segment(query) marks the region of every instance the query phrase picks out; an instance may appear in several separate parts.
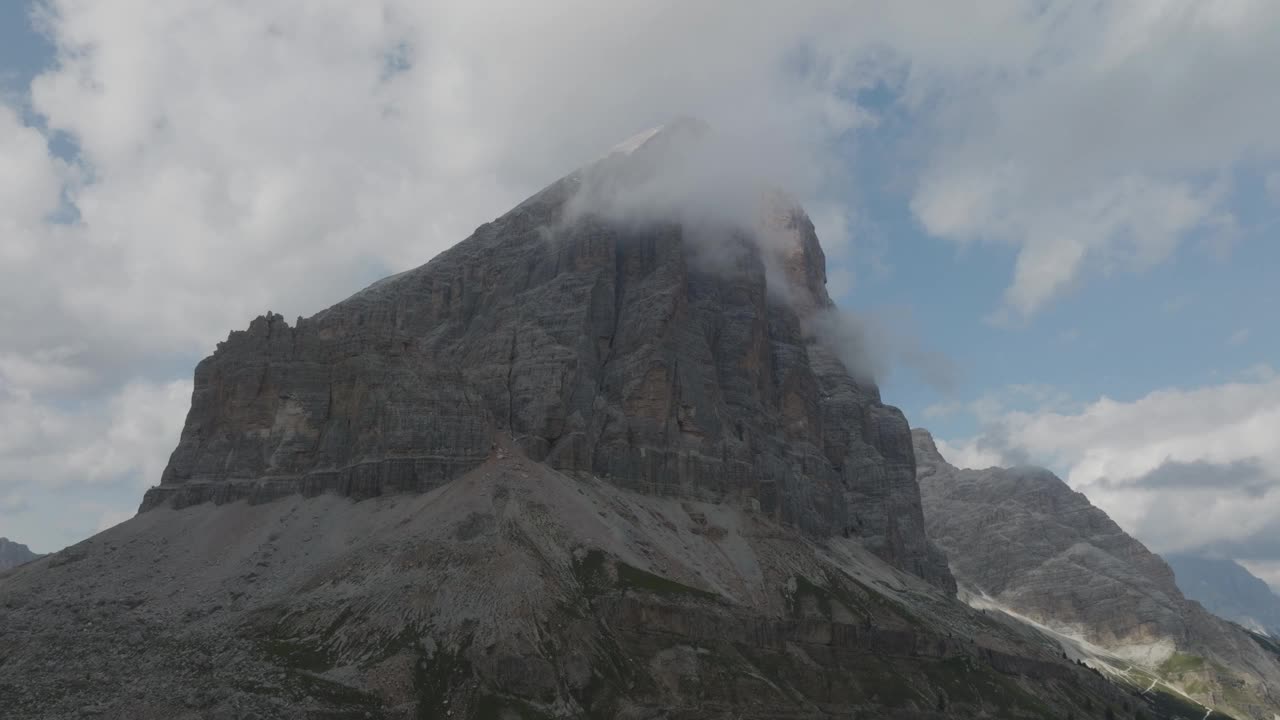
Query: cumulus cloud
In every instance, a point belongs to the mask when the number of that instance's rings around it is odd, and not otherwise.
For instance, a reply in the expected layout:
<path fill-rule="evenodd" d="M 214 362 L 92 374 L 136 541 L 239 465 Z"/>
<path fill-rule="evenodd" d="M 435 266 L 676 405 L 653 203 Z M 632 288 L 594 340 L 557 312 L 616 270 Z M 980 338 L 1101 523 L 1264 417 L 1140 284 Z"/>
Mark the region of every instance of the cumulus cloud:
<path fill-rule="evenodd" d="M 942 117 L 961 126 L 927 161 L 912 204 L 928 231 L 960 243 L 983 242 L 1007 244 L 1019 252 L 1014 278 L 1005 296 L 1004 319 L 1024 319 L 1070 288 L 1084 270 L 1142 269 L 1165 259 L 1192 233 L 1231 224 L 1224 193 L 1231 166 L 1247 161 L 1275 165 L 1280 143 L 1270 126 L 1280 114 L 1280 99 L 1269 89 L 1269 73 L 1261 70 L 1280 61 L 1280 51 L 1270 39 L 1280 26 L 1280 6 L 1265 2 L 1213 3 L 1178 0 L 1170 2 L 1048 3 L 1028 37 L 1035 37 L 1023 63 L 960 79 Z"/>
<path fill-rule="evenodd" d="M 40 443 L 92 418 L 111 417 L 131 381 L 161 394 L 219 339 L 266 309 L 307 316 L 382 275 L 419 264 L 558 176 L 593 160 L 619 139 L 686 113 L 701 117 L 765 164 L 810 208 L 834 265 L 859 252 L 857 184 L 884 179 L 850 177 L 849 162 L 885 108 L 858 100 L 865 90 L 885 90 L 904 126 L 900 154 L 916 217 L 929 232 L 960 244 L 996 242 L 1019 254 L 1003 310 L 1011 319 L 1032 315 L 1088 272 L 1151 267 L 1170 255 L 1196 230 L 1224 222 L 1230 186 L 1221 179 L 1244 158 L 1268 171 L 1275 165 L 1280 99 L 1271 89 L 1280 7 L 1272 3 L 1202 3 L 1189 0 L 1098 3 L 1016 0 L 967 4 L 817 0 L 797 4 L 555 1 L 550 3 L 291 0 L 209 4 L 46 0 L 37 20 L 56 47 L 56 62 L 0 110 L 0 328 L 6 414 L 24 427 L 0 452 L 0 490 L 29 481 Z M 126 465 L 151 474 L 165 453 L 129 444 L 150 459 L 76 461 L 86 483 Z M 177 402 L 158 436 L 175 433 L 183 418 Z M 925 349 L 906 349 L 907 362 L 936 365 Z M 38 477 L 68 478 L 65 461 Z"/>
<path fill-rule="evenodd" d="M 181 422 L 190 401 L 192 386 L 190 379 L 158 383 L 142 380 L 129 382 L 106 398 L 64 407 L 51 403 L 45 403 L 7 385 L 0 374 L 0 492 L 32 482 L 54 487 L 81 484 L 126 484 L 134 493 L 157 481 L 168 456 L 177 443 Z"/>
<path fill-rule="evenodd" d="M 1011 409 L 999 399 L 988 403 L 980 436 L 949 444 L 943 455 L 963 466 L 1010 465 L 1029 460 L 1052 468 L 1130 531 L 1159 551 L 1211 549 L 1255 564 L 1280 563 L 1280 457 L 1280 377 L 1260 374 L 1246 380 L 1192 389 L 1164 389 L 1126 403 L 1104 397 L 1092 403 L 1065 409 L 1043 406 L 1030 409 Z"/>

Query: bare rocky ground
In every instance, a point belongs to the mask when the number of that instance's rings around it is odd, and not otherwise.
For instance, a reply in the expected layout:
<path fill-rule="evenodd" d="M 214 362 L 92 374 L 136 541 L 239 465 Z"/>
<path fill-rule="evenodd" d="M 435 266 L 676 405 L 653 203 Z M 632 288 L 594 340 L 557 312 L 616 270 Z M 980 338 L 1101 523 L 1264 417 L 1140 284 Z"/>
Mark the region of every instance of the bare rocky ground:
<path fill-rule="evenodd" d="M 921 579 L 894 569 L 850 538 L 818 542 L 759 514 L 721 505 L 639 495 L 600 481 L 572 479 L 529 460 L 505 442 L 476 470 L 429 493 L 356 500 L 330 495 L 152 510 L 71 548 L 0 576 L 0 707 L 5 718 L 730 718 L 929 717 L 1090 718 L 1143 705 L 1096 674 L 1063 660 L 1052 642 L 957 602 Z"/>

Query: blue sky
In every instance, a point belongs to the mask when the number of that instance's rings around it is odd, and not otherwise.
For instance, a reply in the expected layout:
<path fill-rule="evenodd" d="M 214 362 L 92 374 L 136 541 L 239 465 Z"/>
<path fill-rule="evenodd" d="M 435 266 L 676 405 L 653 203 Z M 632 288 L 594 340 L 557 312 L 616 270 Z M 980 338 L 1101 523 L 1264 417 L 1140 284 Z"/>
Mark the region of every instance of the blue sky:
<path fill-rule="evenodd" d="M 882 271 L 859 270 L 857 286 L 838 300 L 844 306 L 908 308 L 915 332 L 954 361 L 961 381 L 950 394 L 922 383 L 910 370 L 896 370 L 883 384 L 884 397 L 902 407 L 914 424 L 927 425 L 944 438 L 976 433 L 973 416 L 929 420 L 923 410 L 934 404 L 972 400 L 986 391 L 1009 385 L 1048 385 L 1084 402 L 1103 394 L 1119 401 L 1133 401 L 1163 387 L 1212 385 L 1280 357 L 1280 339 L 1274 314 L 1280 299 L 1280 244 L 1265 234 L 1265 219 L 1257 223 L 1254 238 L 1240 238 L 1226 254 L 1191 250 L 1138 273 L 1099 274 L 1082 280 L 1078 287 L 1029 322 L 1013 326 L 991 322 L 988 316 L 998 304 L 1014 262 L 1008 250 L 997 247 L 955 248 L 925 235 L 907 214 L 904 198 L 881 195 L 871 211 L 893 240 L 885 245 Z M 1240 214 L 1265 212 L 1257 199 L 1241 198 Z"/>
<path fill-rule="evenodd" d="M 0 3 L 0 151 L 13 183 L 0 178 L 0 308 L 0 532 L 47 552 L 129 516 L 168 458 L 187 406 L 192 368 L 226 333 L 266 310 L 307 316 L 385 273 L 418 265 L 548 182 L 639 130 L 688 112 L 753 145 L 759 163 L 802 195 L 825 243 L 837 302 L 868 322 L 890 368 L 881 381 L 884 398 L 934 433 L 957 465 L 1033 462 L 1051 467 L 1154 548 L 1225 552 L 1280 584 L 1280 383 L 1280 333 L 1272 314 L 1280 299 L 1280 102 L 1267 69 L 1280 63 L 1280 10 L 1260 3 L 1010 1 L 975 12 L 923 3 L 813 3 L 749 13 L 733 2 L 673 10 L 657 4 L 507 10 L 499 24 L 481 7 L 385 0 L 298 14 L 284 1 L 207 8 L 126 0 L 111 4 L 50 1 L 46 38 L 31 28 L 29 2 Z M 1274 491 L 1248 498 L 1215 481 L 1214 468 L 1255 467 Z M 1178 462 L 1205 469 L 1203 484 L 1159 489 L 1157 481 Z"/>

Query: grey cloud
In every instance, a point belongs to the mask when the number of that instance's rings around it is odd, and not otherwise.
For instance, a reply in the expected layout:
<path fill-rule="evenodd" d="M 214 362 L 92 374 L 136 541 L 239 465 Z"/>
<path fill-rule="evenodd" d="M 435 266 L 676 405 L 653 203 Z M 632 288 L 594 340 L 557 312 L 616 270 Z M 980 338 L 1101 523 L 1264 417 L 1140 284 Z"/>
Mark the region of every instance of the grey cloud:
<path fill-rule="evenodd" d="M 1225 463 L 1216 463 L 1205 461 L 1182 462 L 1170 460 L 1141 476 L 1131 480 L 1117 481 L 1103 476 L 1089 485 L 1103 489 L 1115 489 L 1128 488 L 1150 490 L 1208 490 L 1242 494 L 1253 497 L 1261 497 L 1273 490 L 1280 489 L 1280 478 L 1273 477 L 1262 461 L 1256 457 Z"/>
<path fill-rule="evenodd" d="M 1205 544 L 1199 551 L 1247 561 L 1259 561 L 1269 563 L 1280 563 L 1280 519 L 1275 519 L 1253 532 L 1241 538 L 1221 540 Z"/>
<path fill-rule="evenodd" d="M 893 372 L 901 370 L 909 373 L 940 393 L 951 393 L 959 383 L 960 371 L 952 358 L 944 353 L 927 346 L 922 339 L 910 331 L 910 326 L 889 314 L 833 309 L 814 318 L 814 332 L 830 346 L 852 374 L 861 379 L 882 382 Z"/>

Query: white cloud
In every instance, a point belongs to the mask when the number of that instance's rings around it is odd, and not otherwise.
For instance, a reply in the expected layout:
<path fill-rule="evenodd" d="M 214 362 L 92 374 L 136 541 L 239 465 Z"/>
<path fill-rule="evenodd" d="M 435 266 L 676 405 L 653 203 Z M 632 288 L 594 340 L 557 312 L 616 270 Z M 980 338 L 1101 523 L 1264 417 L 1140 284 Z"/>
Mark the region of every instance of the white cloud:
<path fill-rule="evenodd" d="M 935 439 L 935 444 L 940 454 L 951 464 L 960 468 L 983 469 L 1000 466 L 1007 464 L 1003 455 L 996 451 L 982 447 L 973 442 L 956 444 Z"/>
<path fill-rule="evenodd" d="M 61 407 L 53 403 L 44 403 L 19 393 L 4 393 L 3 379 L 0 375 L 0 491 L 16 492 L 31 482 L 52 486 L 80 484 L 125 484 L 134 495 L 147 486 L 158 482 L 168 455 L 176 445 L 192 390 L 192 382 L 183 380 L 155 383 L 142 380 L 130 382 L 103 400 Z"/>
<path fill-rule="evenodd" d="M 1280 7 L 1273 3 L 1202 3 L 1185 0 L 1102 3 L 1000 1 L 964 5 L 929 2 L 677 2 L 423 3 L 401 0 L 223 3 L 50 0 L 44 24 L 58 47 L 58 64 L 36 79 L 26 101 L 44 129 L 29 128 L 12 108 L 0 105 L 0 399 L 7 436 L 0 436 L 0 483 L 98 481 L 122 472 L 140 473 L 134 485 L 153 480 L 169 449 L 129 438 L 95 449 L 90 441 L 130 393 L 151 393 L 155 428 L 180 425 L 183 403 L 156 399 L 219 339 L 266 309 L 307 316 L 385 273 L 422 263 L 533 191 L 636 131 L 689 112 L 729 135 L 747 139 L 813 211 L 835 265 L 866 249 L 847 165 L 864 130 L 884 122 L 883 109 L 858 105 L 858 91 L 885 85 L 903 98 L 892 117 L 910 117 L 896 184 L 916 188 L 912 206 L 928 231 L 959 243 L 999 243 L 1020 253 L 1004 309 L 1011 320 L 1034 313 L 1088 272 L 1149 267 L 1176 251 L 1186 233 L 1223 220 L 1229 187 L 1219 178 L 1246 155 L 1265 169 L 1277 153 L 1280 98 L 1271 90 Z M 898 354 L 930 373 L 939 365 L 933 354 L 914 346 Z M 48 151 L 52 139 L 69 139 L 79 152 L 69 164 Z"/>
<path fill-rule="evenodd" d="M 987 242 L 1007 244 L 1019 252 L 1015 277 L 1005 296 L 1006 318 L 1024 319 L 1067 290 L 1086 270 L 1143 269 L 1168 258 L 1187 236 L 1200 228 L 1227 229 L 1233 224 L 1224 201 L 1231 167 L 1239 163 L 1276 164 L 1280 140 L 1271 128 L 1280 120 L 1280 99 L 1269 88 L 1273 80 L 1263 68 L 1280 64 L 1280 49 L 1271 40 L 1280 27 L 1280 5 L 1262 2 L 1209 3 L 1192 0 L 1152 0 L 1143 2 L 1047 3 L 1044 15 L 1026 30 L 1035 38 L 1021 62 L 960 79 L 941 113 L 951 132 L 939 135 L 940 148 L 928 160 L 913 205 L 928 230 L 961 243 Z"/>
<path fill-rule="evenodd" d="M 1237 554 L 1260 553 L 1254 560 L 1264 560 L 1280 544 L 1267 538 L 1280 511 L 1280 448 L 1274 440 L 1280 436 L 1280 378 L 1259 373 L 1251 380 L 1191 389 L 1164 389 L 1130 402 L 1120 402 L 1105 397 L 1082 407 L 1065 411 L 1046 407 L 1029 410 L 988 409 L 981 436 L 950 444 L 944 456 L 963 467 L 1031 461 L 1060 471 L 1071 486 L 1085 493 L 1123 526 L 1159 551 L 1215 546 L 1232 547 Z"/>
<path fill-rule="evenodd" d="M 1251 336 L 1251 330 L 1248 328 L 1242 328 L 1232 333 L 1228 340 L 1229 344 L 1237 346 L 1242 345 L 1248 341 Z"/>

